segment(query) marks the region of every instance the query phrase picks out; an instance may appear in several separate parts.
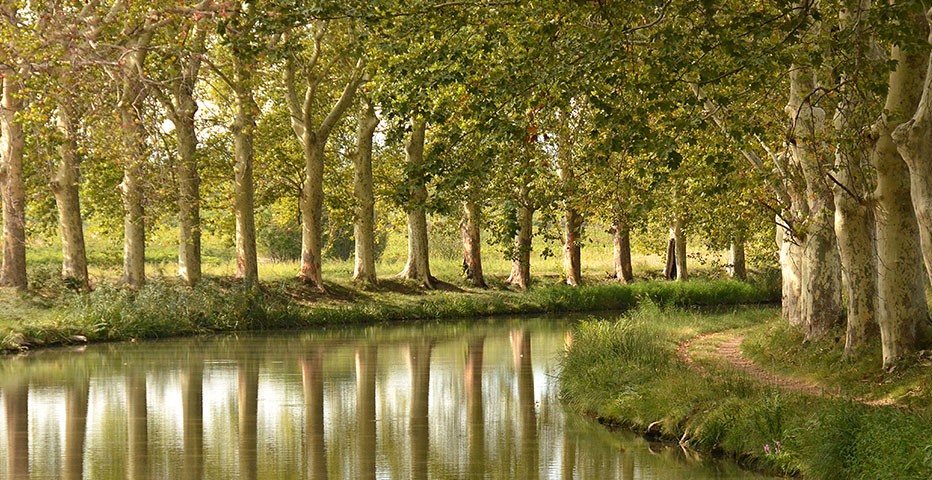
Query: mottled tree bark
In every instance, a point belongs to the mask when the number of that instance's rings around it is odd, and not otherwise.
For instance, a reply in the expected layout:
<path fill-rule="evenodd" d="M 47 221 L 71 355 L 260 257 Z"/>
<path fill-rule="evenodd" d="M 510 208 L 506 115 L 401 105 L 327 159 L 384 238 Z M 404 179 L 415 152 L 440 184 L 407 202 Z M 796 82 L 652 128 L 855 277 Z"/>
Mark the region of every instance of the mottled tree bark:
<path fill-rule="evenodd" d="M 896 362 L 917 349 L 920 331 L 924 328 L 928 316 L 924 291 L 926 281 L 922 272 L 919 228 L 912 205 L 902 200 L 911 196 L 909 171 L 890 135 L 902 120 L 915 111 L 920 99 L 927 59 L 925 55 L 905 52 L 894 46 L 892 58 L 897 61 L 897 69 L 891 73 L 885 108 L 886 115 L 877 126 L 878 139 L 872 154 L 872 161 L 876 170 L 877 186 L 874 193 L 875 207 L 877 254 L 877 321 L 880 327 L 884 368 L 894 366 Z"/>
<path fill-rule="evenodd" d="M 77 144 L 77 119 L 70 99 L 63 98 L 58 101 L 58 129 L 61 136 L 61 143 L 59 147 L 59 164 L 49 186 L 55 198 L 61 230 L 63 262 L 62 267 L 62 278 L 81 291 L 89 289 L 87 258 L 79 198 L 79 168 L 80 160 Z"/>
<path fill-rule="evenodd" d="M 0 267 L 0 286 L 13 287 L 24 291 L 28 286 L 26 269 L 25 200 L 25 190 L 23 172 L 24 138 L 21 121 L 15 117 L 22 108 L 18 83 L 16 77 L 8 72 L 2 75 L 2 99 L 0 99 L 0 196 L 2 196 L 3 220 L 3 261 Z"/>
<path fill-rule="evenodd" d="M 779 260 L 781 271 L 782 288 L 781 293 L 781 312 L 784 320 L 789 324 L 796 327 L 802 327 L 804 322 L 801 313 L 802 279 L 803 260 L 802 249 L 797 239 L 780 224 L 778 219 L 776 231 L 776 242 L 780 249 L 779 254 Z"/>
<path fill-rule="evenodd" d="M 909 169 L 910 175 L 910 191 L 914 209 L 920 229 L 920 236 L 923 257 L 927 275 L 932 281 L 932 62 L 927 58 L 927 67 L 920 100 L 914 114 L 910 120 L 896 127 L 893 131 L 892 137 Z M 932 17 L 932 8 L 927 13 L 927 18 Z M 932 42 L 932 34 L 928 39 Z"/>
<path fill-rule="evenodd" d="M 463 216 L 460 224 L 460 228 L 463 247 L 463 260 L 464 274 L 466 278 L 473 286 L 481 288 L 487 288 L 484 278 L 481 255 L 481 243 L 480 232 L 481 210 L 480 204 L 477 201 L 469 200 L 463 203 Z"/>
<path fill-rule="evenodd" d="M 357 134 L 356 150 L 354 158 L 354 181 L 355 213 L 354 233 L 355 245 L 355 262 L 353 280 L 368 285 L 375 285 L 377 281 L 375 266 L 375 222 L 372 162 L 373 135 L 379 123 L 379 119 L 372 104 L 367 101 L 360 118 Z"/>
<path fill-rule="evenodd" d="M 123 147 L 123 179 L 120 185 L 124 211 L 124 252 L 123 283 L 133 287 L 142 286 L 145 282 L 145 220 L 143 183 L 144 169 L 148 156 L 148 150 L 145 144 L 146 134 L 143 124 L 143 114 L 145 107 L 146 92 L 144 82 L 144 67 L 150 44 L 154 35 L 154 29 L 148 27 L 132 44 L 124 58 L 120 74 L 122 83 L 118 108 L 121 124 Z"/>
<path fill-rule="evenodd" d="M 409 178 L 409 194 L 407 210 L 408 226 L 408 256 L 406 266 L 399 276 L 418 281 L 427 288 L 433 288 L 434 280 L 430 273 L 429 260 L 428 235 L 426 211 L 427 190 L 423 173 L 424 165 L 424 148 L 426 129 L 426 120 L 420 117 L 412 121 L 412 133 L 406 146 L 406 153 L 408 165 L 412 178 Z"/>
<path fill-rule="evenodd" d="M 836 148 L 833 191 L 835 210 L 834 225 L 841 261 L 846 303 L 846 324 L 845 357 L 851 359 L 859 354 L 868 340 L 878 334 L 878 328 L 875 318 L 877 287 L 877 277 L 874 215 L 868 201 L 868 177 L 865 173 L 870 167 L 869 153 L 859 145 L 853 147 L 841 145 Z M 842 98 L 836 110 L 833 121 L 834 127 L 840 138 L 857 137 L 859 132 L 853 129 L 851 122 L 857 99 L 848 85 L 848 75 L 841 75 L 839 81 Z M 853 12 L 845 10 L 840 15 L 840 23 L 851 27 Z M 862 21 L 856 25 L 859 41 L 864 35 Z M 864 0 L 859 0 L 861 12 L 869 8 Z M 860 45 L 864 50 L 868 45 Z"/>
<path fill-rule="evenodd" d="M 235 66 L 236 112 L 232 128 L 234 139 L 234 213 L 236 221 L 236 237 L 235 241 L 237 264 L 235 276 L 248 285 L 258 285 L 258 271 L 254 207 L 253 150 L 257 111 L 257 107 L 252 97 L 252 73 L 249 66 L 234 55 Z"/>
<path fill-rule="evenodd" d="M 169 116 L 174 125 L 178 147 L 179 161 L 175 169 L 178 181 L 179 231 L 179 275 L 187 285 L 193 285 L 199 282 L 202 276 L 201 257 L 200 204 L 199 186 L 200 182 L 197 155 L 198 141 L 195 126 L 195 118 L 198 107 L 194 94 L 202 57 L 205 46 L 206 30 L 198 25 L 192 52 L 182 68 L 181 76 L 174 88 L 174 105 Z"/>
<path fill-rule="evenodd" d="M 800 306 L 807 340 L 816 340 L 824 337 L 844 317 L 841 302 L 841 266 L 834 229 L 834 199 L 827 183 L 823 157 L 824 150 L 819 143 L 819 137 L 824 129 L 825 111 L 811 103 L 816 84 L 813 72 L 807 68 L 795 67 L 790 72 L 790 97 L 786 110 L 793 128 L 793 138 L 790 144 L 791 153 L 802 171 L 806 187 L 806 198 L 808 202 L 808 225 L 802 246 L 804 258 L 801 281 L 802 293 Z"/>

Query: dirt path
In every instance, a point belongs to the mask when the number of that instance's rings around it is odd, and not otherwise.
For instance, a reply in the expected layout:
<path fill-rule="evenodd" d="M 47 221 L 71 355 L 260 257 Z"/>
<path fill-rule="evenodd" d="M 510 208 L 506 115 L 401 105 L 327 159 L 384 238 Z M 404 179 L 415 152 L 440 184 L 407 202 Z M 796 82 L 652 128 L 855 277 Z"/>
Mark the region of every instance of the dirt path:
<path fill-rule="evenodd" d="M 708 369 L 698 360 L 711 360 L 723 363 L 750 376 L 758 381 L 781 389 L 804 394 L 833 397 L 839 396 L 840 392 L 826 388 L 806 379 L 788 376 L 768 371 L 764 369 L 743 355 L 740 347 L 746 336 L 735 330 L 724 331 L 700 335 L 679 344 L 677 350 L 677 357 L 691 368 L 703 375 L 709 375 Z"/>

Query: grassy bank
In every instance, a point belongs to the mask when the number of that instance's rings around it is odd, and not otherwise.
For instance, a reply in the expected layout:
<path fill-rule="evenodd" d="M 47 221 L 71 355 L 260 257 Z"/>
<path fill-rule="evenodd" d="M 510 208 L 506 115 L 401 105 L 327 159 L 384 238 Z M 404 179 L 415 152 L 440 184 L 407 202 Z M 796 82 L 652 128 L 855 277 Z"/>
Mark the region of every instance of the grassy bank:
<path fill-rule="evenodd" d="M 699 305 L 755 303 L 773 300 L 774 293 L 764 286 L 724 280 L 709 280 L 681 283 L 649 281 L 625 285 L 609 282 L 576 288 L 556 284 L 540 285 L 526 292 L 503 289 L 478 290 L 446 285 L 443 289 L 427 291 L 399 280 L 383 280 L 377 290 L 365 290 L 346 285 L 331 284 L 327 294 L 319 294 L 293 280 L 263 283 L 260 288 L 246 288 L 229 279 L 209 278 L 193 289 L 165 279 L 155 279 L 139 290 L 101 284 L 89 294 L 71 293 L 64 289 L 38 289 L 26 294 L 6 291 L 0 299 L 0 348 L 9 351 L 31 346 L 67 343 L 81 336 L 90 341 L 106 341 L 191 335 L 211 332 L 298 328 L 322 325 L 382 322 L 511 314 L 625 310 L 645 299 L 664 305 Z"/>
<path fill-rule="evenodd" d="M 759 470 L 783 474 L 802 474 L 808 478 L 883 479 L 926 479 L 932 477 L 932 419 L 928 417 L 929 398 L 913 395 L 911 405 L 866 405 L 864 399 L 845 394 L 874 392 L 879 389 L 889 393 L 920 384 L 928 385 L 928 369 L 918 365 L 893 375 L 862 371 L 858 378 L 858 366 L 842 365 L 834 340 L 798 348 L 792 332 L 779 326 L 777 309 L 737 309 L 728 313 L 706 314 L 647 305 L 628 313 L 614 322 L 595 321 L 582 324 L 562 367 L 561 382 L 564 399 L 578 410 L 639 431 L 678 440 L 698 450 L 730 455 Z M 775 368 L 790 373 L 829 379 L 828 370 L 842 371 L 832 381 L 835 386 L 847 385 L 841 398 L 801 394 L 748 377 L 745 373 L 711 361 L 699 363 L 700 372 L 677 359 L 677 345 L 697 335 L 734 328 L 747 329 L 753 333 L 746 343 L 760 362 L 768 358 Z M 812 360 L 816 365 L 805 368 L 794 366 L 793 358 L 806 362 Z"/>

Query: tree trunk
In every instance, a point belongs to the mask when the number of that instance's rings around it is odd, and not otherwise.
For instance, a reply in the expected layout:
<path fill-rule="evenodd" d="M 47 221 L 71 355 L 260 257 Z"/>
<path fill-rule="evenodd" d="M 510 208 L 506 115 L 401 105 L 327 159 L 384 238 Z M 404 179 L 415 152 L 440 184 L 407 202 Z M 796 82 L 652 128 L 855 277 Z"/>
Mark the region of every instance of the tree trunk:
<path fill-rule="evenodd" d="M 633 281 L 633 271 L 631 257 L 630 230 L 626 221 L 622 218 L 617 218 L 613 223 L 612 227 L 613 241 L 613 254 L 614 278 L 619 281 L 625 283 L 629 283 Z"/>
<path fill-rule="evenodd" d="M 582 217 L 574 208 L 568 208 L 565 213 L 563 257 L 563 266 L 566 284 L 573 286 L 578 286 L 582 283 L 581 268 L 581 253 L 580 240 L 582 225 Z"/>
<path fill-rule="evenodd" d="M 320 291 L 324 291 L 324 286 L 322 278 L 322 216 L 323 200 L 324 142 L 318 139 L 316 133 L 308 130 L 305 136 L 305 179 L 301 205 L 302 219 L 302 236 L 301 263 L 298 278 L 314 287 Z"/>
<path fill-rule="evenodd" d="M 0 285 L 24 290 L 28 287 L 26 269 L 25 202 L 25 190 L 23 172 L 24 135 L 20 120 L 15 117 L 22 107 L 16 78 L 5 74 L 2 78 L 2 100 L 0 100 L 0 162 L 0 196 L 2 196 L 3 218 L 3 262 L 0 268 Z"/>
<path fill-rule="evenodd" d="M 69 99 L 59 99 L 58 128 L 62 138 L 59 150 L 59 164 L 50 186 L 56 201 L 61 228 L 63 260 L 62 269 L 62 278 L 79 290 L 86 291 L 89 287 L 87 258 L 79 198 L 79 159 L 77 143 L 77 123 L 74 111 Z"/>
<path fill-rule="evenodd" d="M 793 138 L 790 143 L 792 155 L 802 171 L 805 181 L 809 215 L 803 246 L 803 255 L 801 311 L 807 340 L 816 340 L 824 337 L 841 321 L 843 314 L 841 302 L 841 267 L 834 230 L 834 199 L 827 183 L 824 169 L 823 152 L 818 139 L 824 129 L 825 111 L 811 103 L 812 93 L 816 87 L 814 73 L 808 69 L 794 67 L 790 73 L 790 97 L 786 110 L 793 128 Z"/>
<path fill-rule="evenodd" d="M 915 113 L 910 120 L 896 127 L 892 136 L 902 157 L 908 166 L 910 174 L 910 191 L 914 209 L 920 229 L 920 240 L 926 272 L 932 282 L 932 61 L 929 61 L 923 85 L 922 95 Z M 932 9 L 926 14 L 932 17 Z M 932 42 L 932 34 L 928 39 Z"/>
<path fill-rule="evenodd" d="M 802 327 L 804 323 L 801 306 L 803 258 L 802 248 L 792 234 L 786 231 L 784 226 L 778 224 L 776 230 L 776 243 L 780 247 L 779 256 L 782 283 L 781 304 L 781 310 L 783 318 L 789 324 L 796 327 Z"/>
<path fill-rule="evenodd" d="M 286 100 L 291 116 L 291 126 L 302 147 L 305 161 L 305 178 L 301 200 L 302 226 L 302 241 L 301 262 L 298 278 L 323 292 L 325 288 L 323 283 L 321 267 L 323 247 L 322 242 L 323 227 L 322 223 L 324 159 L 325 146 L 333 129 L 353 102 L 357 88 L 366 78 L 363 74 L 365 63 L 361 59 L 357 61 L 355 68 L 336 103 L 319 125 L 314 123 L 318 101 L 317 92 L 323 77 L 313 73 L 319 59 L 319 38 L 315 38 L 315 53 L 308 63 L 304 64 L 306 85 L 303 103 L 298 100 L 296 75 L 297 69 L 294 58 L 286 58 L 285 69 Z"/>
<path fill-rule="evenodd" d="M 855 356 L 858 351 L 878 330 L 875 319 L 876 277 L 877 272 L 875 263 L 876 251 L 874 240 L 874 218 L 869 208 L 847 193 L 835 191 L 835 230 L 843 269 L 847 306 L 847 320 L 845 354 L 848 358 Z M 850 185 L 844 168 L 838 168 L 839 182 Z"/>
<path fill-rule="evenodd" d="M 856 357 L 870 338 L 876 336 L 878 329 L 875 318 L 877 289 L 876 284 L 877 273 L 876 264 L 875 224 L 872 210 L 867 201 L 867 177 L 864 172 L 870 168 L 870 158 L 866 151 L 858 147 L 838 146 L 835 155 L 835 184 L 832 189 L 835 208 L 834 228 L 840 254 L 845 292 L 847 317 L 845 349 L 845 357 L 850 359 Z M 841 138 L 850 137 L 857 134 L 848 120 L 853 115 L 855 98 L 848 90 L 846 79 L 843 75 L 839 81 L 843 97 L 836 110 L 834 121 L 834 127 Z M 849 19 L 845 12 L 840 18 L 846 23 Z"/>
<path fill-rule="evenodd" d="M 667 247 L 666 260 L 664 270 L 664 278 L 668 280 L 674 280 L 677 275 L 677 263 L 676 258 L 677 254 L 676 241 L 671 232 Z"/>
<path fill-rule="evenodd" d="M 357 134 L 356 153 L 354 157 L 354 180 L 355 212 L 354 234 L 355 244 L 355 262 L 353 280 L 368 285 L 375 285 L 377 281 L 375 266 L 375 223 L 372 160 L 373 136 L 379 123 L 379 119 L 372 104 L 367 101 L 363 114 L 360 118 Z"/>
<path fill-rule="evenodd" d="M 120 186 L 124 211 L 124 252 L 123 283 L 133 287 L 142 286 L 145 282 L 145 220 L 143 183 L 144 167 L 147 158 L 142 113 L 144 106 L 144 88 L 141 80 L 135 76 L 142 65 L 144 56 L 140 54 L 131 54 L 127 63 L 132 63 L 123 74 L 123 84 L 119 108 L 123 146 L 123 179 Z"/>
<path fill-rule="evenodd" d="M 235 58 L 236 110 L 233 126 L 235 166 L 234 167 L 234 211 L 236 222 L 236 249 L 237 263 L 236 278 L 241 279 L 248 285 L 258 285 L 258 275 L 255 219 L 254 212 L 253 147 L 256 112 L 257 108 L 252 96 L 252 74 L 248 66 L 241 60 Z"/>
<path fill-rule="evenodd" d="M 527 290 L 530 285 L 530 256 L 532 248 L 533 230 L 533 209 L 527 206 L 520 206 L 517 211 L 518 231 L 516 235 L 514 245 L 515 249 L 511 272 L 508 282 L 516 286 L 522 290 Z M 521 194 L 522 198 L 526 197 L 526 194 Z"/>
<path fill-rule="evenodd" d="M 193 285 L 199 282 L 202 276 L 201 261 L 201 249 L 199 179 L 197 159 L 197 138 L 195 128 L 195 117 L 197 105 L 193 95 L 193 81 L 191 86 L 180 88 L 177 97 L 179 105 L 177 121 L 175 127 L 180 160 L 176 168 L 179 192 L 178 200 L 179 214 L 179 274 L 186 284 Z"/>
<path fill-rule="evenodd" d="M 671 230 L 671 236 L 675 241 L 675 258 L 676 268 L 675 272 L 677 281 L 684 281 L 688 280 L 687 261 L 687 249 L 685 232 L 683 230 L 683 221 L 678 215 L 674 220 Z"/>
<path fill-rule="evenodd" d="M 474 286 L 480 288 L 487 288 L 484 278 L 482 266 L 481 251 L 480 226 L 481 216 L 481 208 L 478 202 L 473 200 L 469 200 L 463 203 L 463 215 L 460 226 L 463 249 L 463 262 L 464 274 L 467 280 Z"/>
<path fill-rule="evenodd" d="M 886 114 L 877 126 L 878 139 L 872 154 L 872 161 L 876 170 L 877 186 L 874 193 L 875 207 L 877 254 L 877 321 L 880 327 L 884 368 L 893 367 L 901 358 L 917 350 L 919 337 L 926 327 L 928 314 L 924 291 L 926 281 L 922 271 L 919 229 L 912 205 L 902 200 L 910 197 L 910 173 L 890 135 L 903 119 L 907 118 L 915 111 L 920 99 L 926 67 L 926 55 L 916 53 L 908 54 L 894 46 L 892 59 L 897 61 L 896 70 L 890 74 L 885 110 Z"/>
<path fill-rule="evenodd" d="M 560 169 L 560 174 L 563 190 L 563 198 L 565 205 L 563 243 L 563 271 L 566 285 L 578 286 L 582 283 L 581 272 L 581 249 L 579 244 L 583 220 L 579 212 L 573 203 L 575 199 L 574 194 L 577 189 L 577 184 L 574 171 L 569 164 L 569 152 L 565 153 L 561 152 L 562 162 Z"/>
<path fill-rule="evenodd" d="M 428 232 L 427 228 L 426 211 L 427 190 L 423 173 L 424 165 L 424 148 L 426 128 L 426 122 L 422 117 L 413 121 L 411 136 L 406 146 L 406 152 L 409 171 L 409 195 L 407 211 L 408 225 L 408 257 L 406 266 L 399 276 L 420 281 L 426 288 L 433 288 L 435 280 L 431 277 L 429 265 Z"/>
<path fill-rule="evenodd" d="M 735 236 L 732 240 L 729 253 L 729 271 L 731 278 L 743 281 L 747 279 L 747 275 L 745 255 L 745 240 L 743 235 L 735 235 Z"/>

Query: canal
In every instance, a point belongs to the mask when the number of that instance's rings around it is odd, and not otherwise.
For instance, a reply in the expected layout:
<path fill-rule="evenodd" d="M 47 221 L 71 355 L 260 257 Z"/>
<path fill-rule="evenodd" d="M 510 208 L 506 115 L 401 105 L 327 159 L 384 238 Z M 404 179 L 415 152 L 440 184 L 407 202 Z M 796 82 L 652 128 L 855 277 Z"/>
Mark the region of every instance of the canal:
<path fill-rule="evenodd" d="M 57 349 L 0 359 L 0 478 L 19 479 L 73 478 L 104 479 L 464 479 L 761 479 L 728 463 L 710 460 L 675 446 L 650 443 L 635 435 L 612 431 L 564 410 L 559 400 L 558 368 L 560 356 L 572 338 L 572 320 L 525 318 L 327 329 L 100 345 L 73 350 Z"/>

